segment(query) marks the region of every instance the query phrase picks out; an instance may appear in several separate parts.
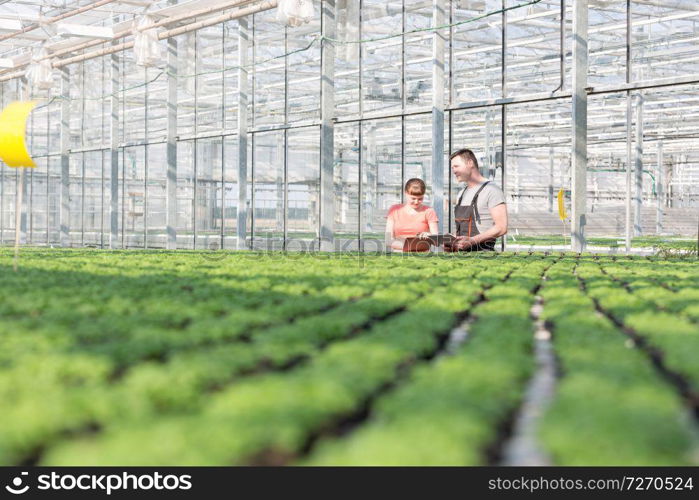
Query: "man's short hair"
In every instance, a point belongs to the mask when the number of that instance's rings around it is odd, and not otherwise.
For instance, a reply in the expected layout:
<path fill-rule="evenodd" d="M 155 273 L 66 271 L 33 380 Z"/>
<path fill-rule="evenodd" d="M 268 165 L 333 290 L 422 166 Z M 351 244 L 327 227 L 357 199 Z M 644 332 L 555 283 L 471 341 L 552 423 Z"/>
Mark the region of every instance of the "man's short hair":
<path fill-rule="evenodd" d="M 475 155 L 472 150 L 465 148 L 457 150 L 450 155 L 450 161 L 456 157 L 461 157 L 464 161 L 468 161 L 468 160 L 472 161 L 476 169 L 479 169 L 478 161 Z"/>

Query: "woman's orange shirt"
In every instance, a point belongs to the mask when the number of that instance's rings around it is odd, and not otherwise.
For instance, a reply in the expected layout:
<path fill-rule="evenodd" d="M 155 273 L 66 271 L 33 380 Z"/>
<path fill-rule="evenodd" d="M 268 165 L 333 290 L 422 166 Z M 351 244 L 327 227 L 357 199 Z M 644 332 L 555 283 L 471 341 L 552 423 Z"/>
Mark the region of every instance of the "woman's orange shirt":
<path fill-rule="evenodd" d="M 408 213 L 404 204 L 397 204 L 390 207 L 387 217 L 387 219 L 393 221 L 393 226 L 394 236 L 397 238 L 413 237 L 422 232 L 429 232 L 429 222 L 438 222 L 438 217 L 434 209 L 426 205 L 422 205 L 417 209 L 416 213 Z"/>

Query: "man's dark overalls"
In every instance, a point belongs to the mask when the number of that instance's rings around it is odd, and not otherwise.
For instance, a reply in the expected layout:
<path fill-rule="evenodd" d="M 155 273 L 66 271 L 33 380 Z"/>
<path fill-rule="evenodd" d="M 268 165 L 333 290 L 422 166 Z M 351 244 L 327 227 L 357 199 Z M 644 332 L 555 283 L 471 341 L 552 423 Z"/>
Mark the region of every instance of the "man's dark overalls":
<path fill-rule="evenodd" d="M 466 206 L 461 205 L 463 197 L 468 189 L 464 189 L 456 204 L 454 211 L 457 232 L 457 236 L 466 236 L 471 237 L 480 234 L 477 227 L 476 222 L 480 223 L 480 218 L 477 206 L 478 197 L 481 192 L 490 181 L 483 183 L 474 196 L 470 205 Z M 490 239 L 479 243 L 461 251 L 469 252 L 472 251 L 494 251 L 496 239 Z"/>

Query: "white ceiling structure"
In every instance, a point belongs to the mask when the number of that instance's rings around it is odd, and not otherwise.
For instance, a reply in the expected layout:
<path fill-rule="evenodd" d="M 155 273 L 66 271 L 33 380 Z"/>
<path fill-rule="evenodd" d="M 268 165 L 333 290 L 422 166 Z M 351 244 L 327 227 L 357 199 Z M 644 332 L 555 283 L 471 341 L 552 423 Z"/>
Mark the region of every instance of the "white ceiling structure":
<path fill-rule="evenodd" d="M 72 1 L 0 0 L 0 82 L 22 76 L 40 47 L 56 67 L 103 55 L 106 41 L 113 40 L 127 49 L 132 42 L 133 20 L 146 13 L 155 17 L 162 36 L 174 35 L 222 17 L 222 13 L 263 11 L 275 7 L 276 1 L 250 0 L 194 0 L 190 1 L 106 0 Z M 682 158 L 683 186 L 699 185 L 699 83 L 699 45 L 699 3 L 694 0 L 633 0 L 631 26 L 632 60 L 632 82 L 685 78 L 685 85 L 652 88 L 644 94 L 645 154 L 650 154 L 652 141 L 665 141 L 665 159 Z M 625 120 L 626 50 L 626 3 L 615 0 L 590 0 L 589 42 L 590 58 L 589 83 L 595 93 L 590 96 L 589 129 L 591 164 L 619 169 L 628 133 Z M 507 79 L 509 92 L 521 96 L 552 93 L 559 84 L 560 0 L 544 0 L 535 6 L 508 13 Z M 498 35 L 501 29 L 501 16 L 494 16 L 454 29 L 451 36 L 452 108 L 465 107 L 499 97 L 502 62 Z M 531 155 L 540 156 L 538 165 L 547 165 L 551 150 L 560 160 L 569 157 L 571 126 L 570 106 L 564 100 L 512 106 L 508 123 L 508 146 L 512 160 L 523 154 L 522 168 L 527 171 Z M 365 117 L 381 117 L 392 101 L 401 102 L 395 91 L 395 72 L 401 73 L 401 37 L 363 46 L 362 95 L 368 104 L 374 99 L 377 106 L 365 105 Z M 401 32 L 395 21 L 403 10 L 403 1 L 365 1 L 362 10 L 362 38 L 373 38 Z M 432 60 L 429 32 L 405 37 L 410 47 L 409 68 L 419 68 Z M 500 5 L 500 0 L 453 0 L 450 4 L 455 23 Z M 485 113 L 455 110 L 453 125 L 458 134 L 483 136 Z M 563 86 L 558 93 L 570 92 L 572 17 L 572 0 L 566 2 Z M 407 29 L 429 25 L 432 1 L 409 1 L 404 4 L 410 19 Z M 271 79 L 259 101 L 274 110 L 276 100 L 283 99 L 284 80 Z M 406 92 L 430 91 L 429 70 L 426 77 L 417 70 L 414 76 L 406 75 Z M 315 72 L 299 69 L 288 82 L 289 88 L 302 88 L 319 77 Z M 338 85 L 336 101 L 352 107 L 357 98 L 354 87 Z M 201 80 L 210 96 L 224 91 L 215 76 Z M 393 125 L 376 131 L 376 141 L 379 145 L 396 137 Z M 344 22 L 340 12 L 338 31 L 343 37 L 357 35 L 356 28 Z M 429 134 L 416 133 L 415 148 L 430 152 Z M 349 78 L 357 73 L 356 67 L 336 65 L 336 77 Z M 264 71 L 283 72 L 285 61 L 264 65 Z M 350 10 L 352 0 L 337 0 L 338 7 Z M 483 148 L 495 149 L 498 141 L 483 140 Z M 347 58 L 354 51 L 348 45 Z M 488 126 L 499 127 L 496 120 Z M 620 92 L 609 93 L 616 86 Z"/>

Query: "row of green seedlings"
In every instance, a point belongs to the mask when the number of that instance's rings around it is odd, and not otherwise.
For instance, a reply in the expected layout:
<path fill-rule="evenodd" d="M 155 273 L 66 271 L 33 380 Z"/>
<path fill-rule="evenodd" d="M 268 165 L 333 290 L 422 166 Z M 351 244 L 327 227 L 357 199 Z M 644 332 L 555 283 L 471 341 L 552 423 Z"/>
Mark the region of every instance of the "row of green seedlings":
<path fill-rule="evenodd" d="M 646 301 L 653 302 L 660 310 L 671 313 L 678 314 L 695 323 L 699 322 L 699 267 L 694 263 L 678 263 L 670 261 L 661 263 L 633 260 L 619 260 L 611 266 L 603 266 L 602 270 L 634 295 Z"/>
<path fill-rule="evenodd" d="M 313 314 L 336 305 L 350 297 L 360 297 L 382 285 L 386 272 L 380 268 L 371 270 L 359 276 L 352 270 L 327 268 L 303 275 L 297 271 L 279 272 L 279 278 L 275 283 L 269 277 L 244 280 L 237 274 L 230 277 L 228 286 L 216 286 L 204 276 L 182 278 L 178 275 L 146 275 L 139 279 L 111 278 L 102 281 L 89 274 L 64 273 L 34 274 L 23 272 L 22 281 L 35 284 L 25 286 L 27 293 L 18 293 L 16 283 L 2 283 L 0 302 L 0 368 L 18 362 L 25 354 L 46 355 L 62 352 L 88 353 L 108 357 L 121 367 L 149 358 L 162 358 L 177 350 L 243 339 L 251 329 L 285 323 L 301 316 Z M 183 286 L 193 289 L 192 293 L 180 292 Z M 186 328 L 175 328 L 185 322 L 190 322 Z"/>
<path fill-rule="evenodd" d="M 659 377 L 645 354 L 634 346 L 609 319 L 597 313 L 593 301 L 584 293 L 574 272 L 591 279 L 589 264 L 576 265 L 573 261 L 564 261 L 554 265 L 548 272 L 540 293 L 544 301 L 542 317 L 552 332 L 561 375 L 552 404 L 543 416 L 540 426 L 540 439 L 555 464 L 568 466 L 611 465 L 676 465 L 692 463 L 692 442 L 691 424 L 681 400 L 674 389 Z M 610 280 L 596 274 L 598 288 Z"/>
<path fill-rule="evenodd" d="M 437 351 L 441 340 L 456 321 L 456 314 L 477 298 L 487 280 L 476 282 L 468 279 L 473 270 L 466 267 L 453 269 L 437 283 L 429 279 L 423 283 L 425 295 L 417 300 L 414 295 L 403 312 L 373 324 L 367 331 L 350 339 L 338 340 L 316 354 L 307 362 L 283 373 L 271 373 L 248 377 L 213 394 L 196 412 L 121 423 L 115 418 L 114 424 L 97 435 L 77 440 L 69 439 L 46 450 L 41 462 L 47 464 L 231 464 L 286 461 L 302 452 L 311 437 L 361 411 L 374 394 L 400 377 L 401 372 L 418 360 Z M 512 263 L 486 271 L 491 280 L 501 279 L 516 265 Z"/>
<path fill-rule="evenodd" d="M 230 275 L 195 274 L 191 272 L 167 272 L 172 269 L 165 266 L 159 273 L 145 271 L 139 276 L 116 276 L 99 274 L 99 270 L 65 270 L 60 261 L 49 271 L 46 265 L 2 275 L 0 281 L 0 341 L 4 349 L 0 349 L 0 365 L 9 365 L 24 353 L 91 350 L 114 359 L 119 364 L 127 364 L 145 357 L 162 355 L 167 346 L 186 348 L 191 344 L 210 343 L 243 335 L 251 328 L 288 321 L 292 317 L 329 307 L 338 301 L 333 295 L 333 288 L 362 285 L 362 278 L 349 270 L 333 270 L 328 263 L 314 269 L 296 269 L 285 263 L 285 267 L 264 262 Z M 133 261 L 135 272 L 148 267 L 143 262 Z M 275 275 L 269 275 L 269 266 L 278 268 Z M 378 281 L 380 277 L 377 273 L 373 281 Z M 262 277 L 254 275 L 258 270 Z"/>
<path fill-rule="evenodd" d="M 248 342 L 211 346 L 176 353 L 165 363 L 152 362 L 138 365 L 117 384 L 111 384 L 114 365 L 108 358 L 82 353 L 60 353 L 25 356 L 22 362 L 0 372 L 0 393 L 11 408 L 5 414 L 5 425 L 0 431 L 0 463 L 11 464 L 26 461 L 65 432 L 106 426 L 115 421 L 131 420 L 169 411 L 194 411 L 204 400 L 208 392 L 244 373 L 261 367 L 278 368 L 308 355 L 324 343 L 346 336 L 363 324 L 399 309 L 418 295 L 418 284 L 395 286 L 377 290 L 381 283 L 377 280 L 372 284 L 373 295 L 355 302 L 346 302 L 334 309 L 314 317 L 301 318 L 292 324 L 255 330 Z M 356 292 L 356 287 L 335 286 L 335 299 L 344 301 Z M 403 282 L 413 281 L 403 276 Z M 48 413 L 53 417 L 47 421 Z"/>
<path fill-rule="evenodd" d="M 176 329 L 160 328 L 156 330 L 140 328 L 124 340 L 118 339 L 90 350 L 98 354 L 102 353 L 127 365 L 146 359 L 166 359 L 175 353 L 225 343 L 250 340 L 252 332 L 281 325 L 330 310 L 347 301 L 366 297 L 379 288 L 399 278 L 388 276 L 385 270 L 374 269 L 361 276 L 351 272 L 326 271 L 324 287 L 312 289 L 307 288 L 302 281 L 275 286 L 268 292 L 260 292 L 263 295 L 283 294 L 283 299 L 257 307 L 237 307 L 231 310 L 223 317 L 214 317 L 205 310 L 182 331 Z"/>
<path fill-rule="evenodd" d="M 642 294 L 627 290 L 620 284 L 613 281 L 610 276 L 614 276 L 620 269 L 613 265 L 606 266 L 607 275 L 599 265 L 591 263 L 578 267 L 578 274 L 585 285 L 587 293 L 595 300 L 601 311 L 632 335 L 641 346 L 646 347 L 659 365 L 674 378 L 695 408 L 699 408 L 699 365 L 697 361 L 699 354 L 699 326 L 683 315 L 659 310 L 654 301 L 643 298 Z"/>
<path fill-rule="evenodd" d="M 517 268 L 506 281 L 485 291 L 486 299 L 471 310 L 468 340 L 450 355 L 441 356 L 435 362 L 417 367 L 401 387 L 378 400 L 366 424 L 350 434 L 321 440 L 301 463 L 313 465 L 480 465 L 490 463 L 496 459 L 508 423 L 521 402 L 526 384 L 534 368 L 532 354 L 533 325 L 529 312 L 544 269 L 552 263 L 547 260 L 538 260 Z"/>

